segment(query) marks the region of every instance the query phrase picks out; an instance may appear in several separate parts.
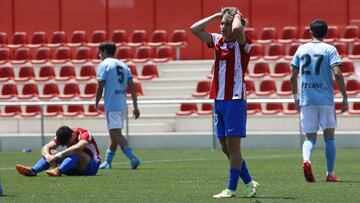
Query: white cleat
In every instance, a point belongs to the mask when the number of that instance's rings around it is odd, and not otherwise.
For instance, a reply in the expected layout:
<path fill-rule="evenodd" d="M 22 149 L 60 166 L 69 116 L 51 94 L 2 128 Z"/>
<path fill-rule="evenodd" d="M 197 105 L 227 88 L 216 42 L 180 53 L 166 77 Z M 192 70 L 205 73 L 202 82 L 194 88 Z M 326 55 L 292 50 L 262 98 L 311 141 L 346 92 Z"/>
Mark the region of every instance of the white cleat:
<path fill-rule="evenodd" d="M 226 189 L 224 190 L 220 193 L 216 195 L 213 196 L 213 198 L 218 198 L 216 199 L 221 198 L 231 198 L 236 197 L 236 195 L 235 191 L 233 191 L 229 189 Z"/>

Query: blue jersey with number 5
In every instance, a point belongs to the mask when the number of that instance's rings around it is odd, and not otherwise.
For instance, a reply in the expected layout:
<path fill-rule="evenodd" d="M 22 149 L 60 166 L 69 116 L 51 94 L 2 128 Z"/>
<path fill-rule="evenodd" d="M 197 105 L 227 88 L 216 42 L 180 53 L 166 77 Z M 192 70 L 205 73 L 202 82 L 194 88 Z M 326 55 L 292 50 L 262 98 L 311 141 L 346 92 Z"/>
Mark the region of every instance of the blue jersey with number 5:
<path fill-rule="evenodd" d="M 299 69 L 300 83 L 299 81 L 300 97 L 300 106 L 313 105 L 334 105 L 334 96 L 333 89 L 334 89 L 332 68 L 337 65 L 341 65 L 341 59 L 335 47 L 331 45 L 321 42 L 308 42 L 308 43 L 301 45 L 297 50 L 292 60 L 291 64 L 294 69 Z"/>
<path fill-rule="evenodd" d="M 128 66 L 123 62 L 119 60 L 112 58 L 107 58 L 101 62 L 98 66 L 97 71 L 97 80 L 105 82 L 104 89 L 104 106 L 106 112 L 113 111 L 121 111 L 126 109 L 126 98 L 127 100 L 126 91 L 128 80 L 132 77 L 131 72 Z"/>

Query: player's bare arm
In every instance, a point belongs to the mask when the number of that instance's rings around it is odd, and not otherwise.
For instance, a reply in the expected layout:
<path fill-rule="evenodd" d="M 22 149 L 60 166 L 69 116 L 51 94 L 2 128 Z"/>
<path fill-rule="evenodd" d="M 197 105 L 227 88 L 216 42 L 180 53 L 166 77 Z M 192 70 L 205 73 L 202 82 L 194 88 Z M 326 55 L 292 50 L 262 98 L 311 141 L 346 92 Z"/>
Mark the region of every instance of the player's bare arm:
<path fill-rule="evenodd" d="M 82 150 L 88 146 L 89 142 L 85 140 L 80 140 L 79 142 L 74 145 L 73 145 L 58 153 L 54 155 L 50 155 L 50 162 L 55 160 L 58 159 L 71 155 L 81 152 L 82 152 Z"/>
<path fill-rule="evenodd" d="M 210 16 L 200 20 L 192 25 L 190 29 L 191 29 L 192 33 L 196 36 L 201 40 L 207 44 L 209 44 L 211 41 L 211 35 L 206 29 L 207 26 L 211 23 L 215 22 L 216 20 L 220 20 L 222 13 L 220 12 L 218 13 L 216 13 Z"/>
<path fill-rule="evenodd" d="M 338 86 L 341 93 L 343 97 L 342 106 L 342 112 L 345 112 L 348 108 L 347 94 L 346 91 L 344 79 L 340 68 L 339 66 L 334 66 L 332 70 L 335 78 L 336 83 Z"/>
<path fill-rule="evenodd" d="M 237 14 L 236 14 L 232 23 L 232 31 L 234 36 L 236 40 L 237 41 L 242 45 L 244 45 L 246 40 L 245 33 L 244 34 L 245 29 L 241 22 L 243 20 L 241 14 L 239 13 Z"/>
<path fill-rule="evenodd" d="M 44 146 L 43 146 L 42 150 L 42 154 L 46 159 L 51 155 L 50 151 L 56 149 L 58 146 L 53 140 L 51 141 Z"/>
<path fill-rule="evenodd" d="M 105 82 L 104 81 L 100 81 L 99 80 L 97 89 L 96 93 L 96 97 L 95 106 L 96 111 L 98 111 L 99 107 L 98 109 L 98 105 L 102 97 L 104 85 Z"/>
<path fill-rule="evenodd" d="M 133 117 L 136 119 L 140 117 L 140 112 L 138 108 L 137 99 L 137 95 L 135 86 L 132 78 L 131 77 L 128 81 L 128 85 L 130 89 L 131 93 L 131 95 L 133 103 L 134 110 L 133 111 Z"/>
<path fill-rule="evenodd" d="M 292 74 L 290 80 L 291 87 L 293 95 L 294 95 L 295 105 L 296 108 L 299 112 L 299 100 L 297 94 L 298 96 L 298 85 L 297 87 L 298 82 L 297 77 L 298 79 L 299 70 L 295 68 L 292 69 Z"/>

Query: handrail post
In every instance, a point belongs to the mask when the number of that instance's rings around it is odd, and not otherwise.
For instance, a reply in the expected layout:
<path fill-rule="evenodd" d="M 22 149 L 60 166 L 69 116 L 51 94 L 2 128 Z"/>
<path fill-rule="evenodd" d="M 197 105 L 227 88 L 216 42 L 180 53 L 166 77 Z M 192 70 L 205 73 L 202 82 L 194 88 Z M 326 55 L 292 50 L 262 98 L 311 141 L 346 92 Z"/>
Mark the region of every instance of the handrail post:
<path fill-rule="evenodd" d="M 129 122 L 128 109 L 128 105 L 126 105 L 126 138 L 130 146 L 129 133 Z"/>
<path fill-rule="evenodd" d="M 41 147 L 45 145 L 44 130 L 44 104 L 41 104 L 40 107 L 41 123 Z"/>
<path fill-rule="evenodd" d="M 215 117 L 214 113 L 215 113 L 214 109 L 214 105 L 212 104 L 211 103 L 213 111 L 212 114 L 212 150 L 216 150 L 216 142 L 217 142 L 216 138 L 215 127 Z"/>

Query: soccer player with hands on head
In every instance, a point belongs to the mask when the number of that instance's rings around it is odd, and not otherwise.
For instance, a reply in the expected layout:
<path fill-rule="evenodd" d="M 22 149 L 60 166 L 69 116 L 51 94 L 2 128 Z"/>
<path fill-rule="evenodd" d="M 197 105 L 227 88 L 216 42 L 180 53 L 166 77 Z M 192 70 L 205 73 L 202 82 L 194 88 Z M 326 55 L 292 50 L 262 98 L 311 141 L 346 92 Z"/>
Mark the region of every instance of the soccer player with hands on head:
<path fill-rule="evenodd" d="M 342 112 L 346 111 L 348 107 L 347 97 L 344 80 L 341 70 L 341 59 L 335 47 L 325 43 L 323 41 L 327 33 L 328 27 L 325 21 L 321 20 L 314 20 L 310 25 L 312 37 L 312 41 L 302 45 L 298 48 L 291 63 L 292 67 L 292 74 L 290 80 L 296 106 L 300 113 L 300 119 L 302 131 L 307 135 L 302 147 L 303 161 L 303 168 L 306 181 L 311 182 L 315 182 L 311 166 L 311 154 L 317 138 L 317 132 L 320 126 L 323 130 L 325 145 L 325 152 L 327 164 L 326 182 L 339 182 L 340 180 L 334 173 L 335 158 L 336 150 L 334 136 L 337 125 L 334 103 L 334 91 L 333 75 L 343 97 L 342 106 Z M 300 94 L 298 94 L 298 75 L 300 80 Z"/>
<path fill-rule="evenodd" d="M 212 197 L 216 198 L 231 198 L 236 196 L 236 191 L 238 183 L 240 177 L 244 183 L 247 197 L 253 197 L 257 191 L 258 183 L 252 180 L 245 162 L 241 154 L 241 139 L 246 137 L 247 106 L 246 97 L 245 74 L 250 58 L 251 40 L 246 37 L 244 31 L 247 22 L 237 8 L 233 7 L 224 7 L 221 11 L 203 19 L 195 23 L 190 27 L 193 34 L 208 45 L 208 47 L 214 49 L 215 55 L 215 62 L 210 93 L 210 98 L 215 100 L 214 103 L 215 109 L 214 116 L 216 133 L 224 153 L 230 161 L 230 166 L 228 183 L 226 189 L 220 193 Z M 220 28 L 221 34 L 214 33 L 210 33 L 205 29 L 209 24 L 217 21 L 220 20 Z"/>
<path fill-rule="evenodd" d="M 19 164 L 16 165 L 16 170 L 21 174 L 25 176 L 36 176 L 40 171 L 46 170 L 47 175 L 52 176 L 61 176 L 62 174 L 75 176 L 78 175 L 92 176 L 96 175 L 101 161 L 100 153 L 95 140 L 89 131 L 85 129 L 79 128 L 72 129 L 67 126 L 61 126 L 56 132 L 56 136 L 42 148 L 42 156 L 38 162 L 33 166 L 29 167 Z M 60 152 L 54 151 L 60 146 L 64 146 L 67 148 Z M 52 170 L 48 168 L 53 167 Z"/>

